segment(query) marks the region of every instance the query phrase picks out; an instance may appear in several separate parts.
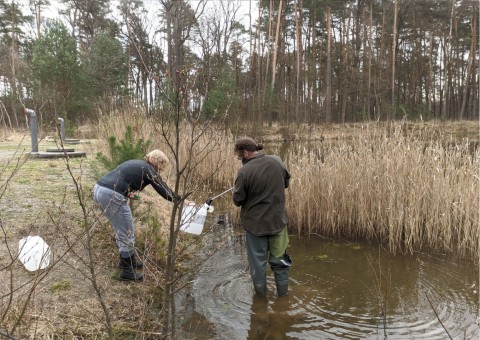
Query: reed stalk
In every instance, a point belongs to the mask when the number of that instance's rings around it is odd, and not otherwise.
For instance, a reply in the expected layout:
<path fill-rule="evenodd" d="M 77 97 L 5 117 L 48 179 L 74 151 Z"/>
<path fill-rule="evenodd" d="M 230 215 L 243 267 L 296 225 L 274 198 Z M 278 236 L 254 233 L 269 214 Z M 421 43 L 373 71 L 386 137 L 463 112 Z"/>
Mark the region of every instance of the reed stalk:
<path fill-rule="evenodd" d="M 411 253 L 425 249 L 456 254 L 463 258 L 475 259 L 478 250 L 479 200 L 479 184 L 478 179 L 479 149 L 472 150 L 472 144 L 467 140 L 456 142 L 444 136 L 434 139 L 428 138 L 429 131 L 415 131 L 405 135 L 400 123 L 398 130 L 378 134 L 378 128 L 368 129 L 350 140 L 327 141 L 319 148 L 310 150 L 299 148 L 292 150 L 290 166 L 294 180 L 289 191 L 288 207 L 292 225 L 298 234 L 316 233 L 331 237 L 361 238 L 386 244 L 391 251 Z"/>

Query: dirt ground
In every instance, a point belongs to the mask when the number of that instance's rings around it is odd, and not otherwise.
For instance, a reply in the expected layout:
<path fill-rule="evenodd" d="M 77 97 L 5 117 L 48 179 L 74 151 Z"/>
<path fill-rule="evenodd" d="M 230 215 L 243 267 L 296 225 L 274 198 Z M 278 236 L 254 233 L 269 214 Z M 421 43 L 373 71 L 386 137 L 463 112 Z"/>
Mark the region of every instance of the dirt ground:
<path fill-rule="evenodd" d="M 67 161 L 63 158 L 46 159 L 26 157 L 30 150 L 30 143 L 20 135 L 11 135 L 0 141 L 0 236 L 0 289 L 2 293 L 0 304 L 0 334 L 12 333 L 16 338 L 52 339 L 105 338 L 107 313 L 117 338 L 154 337 L 154 332 L 160 332 L 159 318 L 163 268 L 161 258 L 163 243 L 158 229 L 152 238 L 152 228 L 165 228 L 171 205 L 146 188 L 139 203 L 134 209 L 137 243 L 145 263 L 143 283 L 127 283 L 118 281 L 118 257 L 112 229 L 93 204 L 91 192 L 95 170 L 92 165 L 95 154 L 93 141 L 82 140 L 81 144 L 69 146 L 86 153 L 86 157 L 72 158 Z M 52 250 L 50 265 L 47 269 L 34 272 L 27 271 L 18 259 L 19 240 L 29 235 L 42 237 Z M 39 147 L 40 151 L 56 147 L 55 142 L 41 141 Z M 143 333 L 142 329 L 148 329 L 148 335 Z M 91 236 L 87 238 L 87 229 Z M 94 281 L 98 288 L 94 289 Z"/>

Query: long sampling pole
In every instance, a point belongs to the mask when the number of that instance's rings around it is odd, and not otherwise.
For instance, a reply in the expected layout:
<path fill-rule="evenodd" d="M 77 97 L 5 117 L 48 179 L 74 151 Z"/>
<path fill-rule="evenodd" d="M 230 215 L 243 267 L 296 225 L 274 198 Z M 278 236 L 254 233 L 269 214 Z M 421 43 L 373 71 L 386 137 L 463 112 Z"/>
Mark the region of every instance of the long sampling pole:
<path fill-rule="evenodd" d="M 215 196 L 214 197 L 207 200 L 206 203 L 210 209 L 211 204 L 213 201 L 214 200 L 220 197 L 228 192 L 232 191 L 234 188 L 235 187 L 230 187 L 232 188 L 228 189 L 225 191 Z"/>

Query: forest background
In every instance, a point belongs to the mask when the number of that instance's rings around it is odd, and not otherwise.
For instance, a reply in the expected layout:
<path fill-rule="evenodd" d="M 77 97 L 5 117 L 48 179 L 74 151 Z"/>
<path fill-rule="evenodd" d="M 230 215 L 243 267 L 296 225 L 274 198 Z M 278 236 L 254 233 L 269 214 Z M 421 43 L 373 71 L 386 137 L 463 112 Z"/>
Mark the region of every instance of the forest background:
<path fill-rule="evenodd" d="M 423 119 L 479 119 L 478 42 L 478 1 L 471 0 L 358 0 L 352 1 L 320 0 L 243 1 L 101 0 L 93 1 L 61 0 L 57 3 L 46 0 L 2 1 L 0 6 L 0 108 L 2 125 L 18 127 L 25 123 L 24 107 L 36 109 L 41 126 L 53 125 L 59 115 L 77 125 L 124 107 L 141 107 L 146 115 L 160 114 L 165 91 L 181 82 L 186 92 L 182 98 L 186 114 L 232 123 L 252 121 L 270 123 L 274 121 L 315 123 L 397 119 L 405 117 Z M 58 6 L 57 16 L 52 18 Z"/>

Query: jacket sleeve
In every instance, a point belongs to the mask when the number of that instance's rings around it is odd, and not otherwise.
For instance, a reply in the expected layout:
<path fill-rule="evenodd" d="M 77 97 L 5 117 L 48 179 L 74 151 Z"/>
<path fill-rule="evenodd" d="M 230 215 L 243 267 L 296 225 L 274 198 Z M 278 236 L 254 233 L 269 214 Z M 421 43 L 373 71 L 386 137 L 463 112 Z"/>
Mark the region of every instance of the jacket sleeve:
<path fill-rule="evenodd" d="M 246 192 L 244 186 L 244 182 L 243 178 L 244 176 L 240 173 L 236 176 L 233 193 L 233 202 L 235 206 L 242 206 L 245 201 L 246 197 Z"/>
<path fill-rule="evenodd" d="M 173 201 L 174 199 L 175 198 L 180 199 L 180 196 L 176 195 L 168 186 L 162 179 L 160 175 L 152 168 L 151 168 L 148 175 L 148 180 L 157 193 L 163 197 L 165 199 L 169 201 Z"/>
<path fill-rule="evenodd" d="M 178 200 L 179 199 L 181 198 L 173 192 L 168 186 L 165 182 L 163 182 L 159 177 L 154 181 L 152 181 L 151 185 L 152 185 L 156 192 L 162 196 L 164 198 L 169 201 L 173 201 L 173 200 L 175 196 Z"/>

